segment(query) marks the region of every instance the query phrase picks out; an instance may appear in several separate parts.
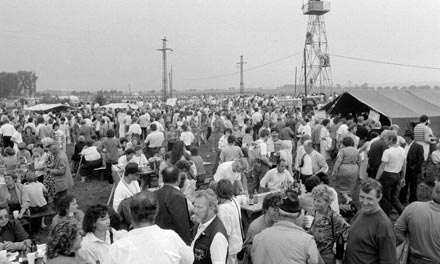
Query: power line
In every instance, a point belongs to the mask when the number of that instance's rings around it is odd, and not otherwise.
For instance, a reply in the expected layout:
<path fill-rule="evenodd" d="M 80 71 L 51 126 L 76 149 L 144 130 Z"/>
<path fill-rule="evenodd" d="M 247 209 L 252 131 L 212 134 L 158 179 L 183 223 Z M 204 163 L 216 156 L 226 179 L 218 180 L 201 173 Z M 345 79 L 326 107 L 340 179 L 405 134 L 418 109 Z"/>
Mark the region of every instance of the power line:
<path fill-rule="evenodd" d="M 243 70 L 243 72 L 247 72 L 250 71 L 267 66 L 268 65 L 276 63 L 287 59 L 295 56 L 302 53 L 302 51 L 295 53 L 279 59 L 262 64 L 252 67 L 248 68 L 245 70 Z M 239 74 L 242 72 L 240 71 L 236 71 L 238 72 L 233 72 L 225 74 L 215 75 L 207 77 L 197 78 L 188 78 L 184 80 L 201 80 L 214 79 L 221 78 L 233 75 Z"/>
<path fill-rule="evenodd" d="M 435 67 L 416 65 L 408 64 L 398 63 L 383 61 L 368 59 L 359 58 L 347 56 L 332 54 L 329 55 L 332 57 L 337 57 L 341 58 L 367 62 L 383 64 L 399 66 L 408 67 L 425 69 L 440 70 L 440 67 Z"/>

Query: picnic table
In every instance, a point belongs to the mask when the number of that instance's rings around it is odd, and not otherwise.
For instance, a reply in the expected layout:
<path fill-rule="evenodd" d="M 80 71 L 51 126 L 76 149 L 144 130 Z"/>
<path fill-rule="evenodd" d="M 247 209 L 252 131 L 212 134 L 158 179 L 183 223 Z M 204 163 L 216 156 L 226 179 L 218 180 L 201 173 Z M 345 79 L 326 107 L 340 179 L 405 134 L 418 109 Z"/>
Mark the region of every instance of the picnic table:
<path fill-rule="evenodd" d="M 141 186 L 140 186 L 142 191 L 145 188 L 147 188 L 156 187 L 152 185 L 158 185 L 155 183 L 153 183 L 153 178 L 158 177 L 156 170 L 151 169 L 148 165 L 147 167 L 142 167 L 140 172 L 138 172 L 139 177 L 140 175 Z"/>
<path fill-rule="evenodd" d="M 249 204 L 246 200 L 241 194 L 239 199 L 241 202 L 241 215 L 243 227 L 244 232 L 247 233 L 250 223 L 260 216 L 262 215 L 263 211 L 262 207 L 263 201 L 265 196 L 271 192 L 266 192 L 268 193 L 262 193 L 257 195 L 258 199 L 258 203 L 253 204 Z"/>

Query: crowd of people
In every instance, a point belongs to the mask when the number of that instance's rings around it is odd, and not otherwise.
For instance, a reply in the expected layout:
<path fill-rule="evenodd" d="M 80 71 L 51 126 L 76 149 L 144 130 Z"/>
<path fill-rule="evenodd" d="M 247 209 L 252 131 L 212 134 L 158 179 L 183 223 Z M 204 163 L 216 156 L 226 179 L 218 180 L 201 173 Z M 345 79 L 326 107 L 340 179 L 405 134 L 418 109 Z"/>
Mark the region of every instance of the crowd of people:
<path fill-rule="evenodd" d="M 45 114 L 2 110 L 0 131 L 2 147 L 0 165 L 0 250 L 23 251 L 31 247 L 34 227 L 50 229 L 46 253 L 47 263 L 121 264 L 126 263 L 226 263 L 230 264 L 249 263 L 367 264 L 371 263 L 396 264 L 401 256 L 396 246 L 408 248 L 407 263 L 440 263 L 440 145 L 429 125 L 429 118 L 424 114 L 414 129 L 402 131 L 396 124 L 386 126 L 361 114 L 344 116 L 318 117 L 297 108 L 280 107 L 274 96 L 243 96 L 218 99 L 199 98 L 184 105 L 171 107 L 154 101 L 144 102 L 136 109 L 108 109 L 97 106 L 76 108 L 63 112 Z M 103 171 L 103 179 L 114 187 L 108 204 L 97 203 L 81 210 L 71 190 L 75 184 L 88 184 L 96 171 Z M 252 202 L 254 196 L 264 197 L 260 204 L 262 212 L 248 223 L 242 218 L 248 213 L 242 207 Z M 145 183 L 139 176 L 149 166 L 157 178 L 157 183 Z M 53 204 L 56 213 L 48 227 L 44 214 Z M 208 160 L 211 168 L 203 165 Z M 39 213 L 43 217 L 31 218 Z"/>

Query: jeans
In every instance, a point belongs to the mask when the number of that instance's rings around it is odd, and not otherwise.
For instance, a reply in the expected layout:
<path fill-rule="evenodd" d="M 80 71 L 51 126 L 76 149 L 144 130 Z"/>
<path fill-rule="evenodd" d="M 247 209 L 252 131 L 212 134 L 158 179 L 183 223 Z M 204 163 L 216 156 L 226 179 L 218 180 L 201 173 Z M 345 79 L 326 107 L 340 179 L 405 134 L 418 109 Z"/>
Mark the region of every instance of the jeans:
<path fill-rule="evenodd" d="M 379 181 L 382 185 L 383 189 L 383 196 L 380 201 L 380 205 L 384 212 L 389 216 L 393 207 L 393 205 L 400 215 L 403 210 L 402 206 L 399 201 L 397 197 L 397 193 L 398 187 L 400 183 L 400 173 L 383 172 L 382 176 Z"/>

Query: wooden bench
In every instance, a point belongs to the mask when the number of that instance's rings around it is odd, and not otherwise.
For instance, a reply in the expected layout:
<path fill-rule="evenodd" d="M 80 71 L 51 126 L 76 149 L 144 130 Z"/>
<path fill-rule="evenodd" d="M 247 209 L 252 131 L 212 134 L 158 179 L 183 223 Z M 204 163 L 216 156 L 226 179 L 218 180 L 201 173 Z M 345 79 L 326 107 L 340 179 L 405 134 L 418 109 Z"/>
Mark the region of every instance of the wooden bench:
<path fill-rule="evenodd" d="M 100 180 L 103 181 L 104 179 L 104 172 L 106 169 L 106 167 L 104 166 L 97 168 L 94 169 L 94 173 L 95 173 L 99 174 Z"/>

